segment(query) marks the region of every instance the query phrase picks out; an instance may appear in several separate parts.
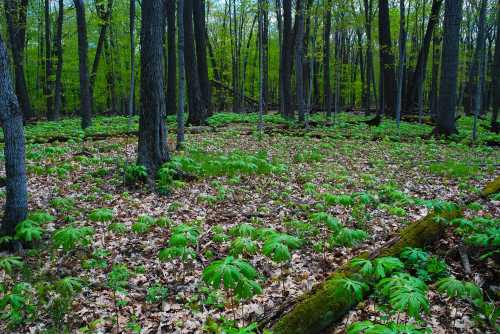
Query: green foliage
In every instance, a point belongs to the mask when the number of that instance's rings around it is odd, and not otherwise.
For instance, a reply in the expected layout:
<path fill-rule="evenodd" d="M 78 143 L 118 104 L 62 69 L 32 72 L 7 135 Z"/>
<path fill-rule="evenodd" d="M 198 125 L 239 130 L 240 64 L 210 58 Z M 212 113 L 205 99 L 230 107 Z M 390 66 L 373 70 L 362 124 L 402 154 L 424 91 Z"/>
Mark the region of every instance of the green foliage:
<path fill-rule="evenodd" d="M 88 269 L 100 268 L 103 269 L 107 268 L 108 264 L 106 260 L 106 259 L 110 254 L 110 252 L 104 249 L 95 249 L 92 254 L 92 258 L 87 260 L 83 263 L 83 268 Z"/>
<path fill-rule="evenodd" d="M 354 200 L 352 196 L 348 195 L 336 195 L 328 193 L 327 193 L 323 195 L 323 199 L 326 205 L 338 205 L 347 206 L 345 207 L 351 206 L 354 204 Z"/>
<path fill-rule="evenodd" d="M 250 238 L 246 237 L 238 237 L 231 243 L 230 250 L 231 255 L 235 256 L 242 255 L 251 255 L 256 253 L 257 251 L 257 246 L 255 242 Z"/>
<path fill-rule="evenodd" d="M 243 223 L 236 226 L 230 229 L 229 233 L 234 236 L 247 237 L 254 239 L 255 238 L 257 233 L 257 229 L 253 226 L 252 225 L 247 223 Z"/>
<path fill-rule="evenodd" d="M 210 319 L 207 322 L 204 326 L 204 330 L 205 330 L 210 334 L 255 334 L 259 333 L 257 324 L 255 323 L 242 327 L 241 328 L 236 325 L 234 321 L 230 321 L 224 318 L 222 318 L 220 323 Z M 263 334 L 271 334 L 266 330 L 264 330 Z"/>
<path fill-rule="evenodd" d="M 6 292 L 0 300 L 0 311 L 2 311 L 1 318 L 2 320 L 6 320 L 10 326 L 14 327 L 20 325 L 33 316 L 36 309 L 32 302 L 31 287 L 29 284 L 21 282 L 15 285 L 10 292 Z"/>
<path fill-rule="evenodd" d="M 43 230 L 39 223 L 33 220 L 27 219 L 16 225 L 16 231 L 15 238 L 22 241 L 31 242 L 36 240 L 40 240 L 42 238 Z"/>
<path fill-rule="evenodd" d="M 367 284 L 363 282 L 347 278 L 340 278 L 335 281 L 344 288 L 349 298 L 353 298 L 356 301 L 360 301 L 362 300 L 364 295 L 368 290 L 369 288 Z"/>
<path fill-rule="evenodd" d="M 262 250 L 264 254 L 276 262 L 281 263 L 289 261 L 291 259 L 291 255 L 290 250 L 300 248 L 301 242 L 298 238 L 285 234 L 276 234 L 270 236 L 265 242 Z"/>
<path fill-rule="evenodd" d="M 105 208 L 99 208 L 101 209 L 97 209 L 93 210 L 89 216 L 89 220 L 96 222 L 105 222 L 112 221 L 113 217 L 113 212 L 111 209 Z"/>
<path fill-rule="evenodd" d="M 357 322 L 351 325 L 347 330 L 347 334 L 418 334 L 431 333 L 431 330 L 426 328 L 420 329 L 414 325 L 410 324 L 400 324 L 391 322 L 386 324 L 377 324 L 370 321 L 363 321 L 361 322 Z"/>
<path fill-rule="evenodd" d="M 126 289 L 128 288 L 130 275 L 128 268 L 124 265 L 117 264 L 112 267 L 112 270 L 108 273 L 107 278 L 107 286 L 111 289 L 117 292 L 124 294 L 126 293 Z"/>
<path fill-rule="evenodd" d="M 185 262 L 196 257 L 196 253 L 191 246 L 193 246 L 197 243 L 199 235 L 199 231 L 197 227 L 185 224 L 181 224 L 174 228 L 171 236 L 169 240 L 169 247 L 162 249 L 159 253 L 159 257 L 161 261 L 167 261 L 178 257 L 181 261 Z"/>
<path fill-rule="evenodd" d="M 8 274 L 12 273 L 13 270 L 17 268 L 18 269 L 23 267 L 23 262 L 21 257 L 17 256 L 3 256 L 1 257 L 0 258 L 0 269 L 4 270 Z"/>
<path fill-rule="evenodd" d="M 360 273 L 366 276 L 374 276 L 374 278 L 379 279 L 387 277 L 390 274 L 394 272 L 400 271 L 404 269 L 404 265 L 398 258 L 392 257 L 381 257 L 372 261 L 365 259 L 353 259 L 351 262 L 351 266 L 355 268 L 359 268 Z"/>
<path fill-rule="evenodd" d="M 340 231 L 343 226 L 339 219 L 338 219 L 327 213 L 323 212 L 319 212 L 311 215 L 311 220 L 315 223 L 319 223 L 323 224 L 330 230 L 336 233 Z"/>
<path fill-rule="evenodd" d="M 427 285 L 421 280 L 406 273 L 397 273 L 391 277 L 382 279 L 377 286 L 377 290 L 388 299 L 391 307 L 396 311 L 405 312 L 410 316 L 416 319 L 420 319 L 423 312 L 427 312 L 429 309 L 429 302 L 426 295 L 427 291 Z"/>
<path fill-rule="evenodd" d="M 55 290 L 61 295 L 65 298 L 71 298 L 75 295 L 82 290 L 83 286 L 82 282 L 78 279 L 74 277 L 69 276 L 59 280 L 55 283 Z"/>
<path fill-rule="evenodd" d="M 150 303 L 151 304 L 158 303 L 162 301 L 167 299 L 168 295 L 168 288 L 158 283 L 156 283 L 147 289 L 146 302 Z"/>
<path fill-rule="evenodd" d="M 148 176 L 147 170 L 145 166 L 137 164 L 129 164 L 125 166 L 124 171 L 124 175 L 125 183 L 129 185 L 136 185 L 136 184 L 141 182 L 145 182 Z"/>
<path fill-rule="evenodd" d="M 79 246 L 88 246 L 91 242 L 91 238 L 94 233 L 93 229 L 89 227 L 83 227 L 79 228 L 71 225 L 64 228 L 62 228 L 56 231 L 53 236 L 53 243 L 56 248 L 62 247 L 63 251 L 69 251 L 74 249 Z"/>
<path fill-rule="evenodd" d="M 203 270 L 203 280 L 209 285 L 216 289 L 222 288 L 226 290 L 231 290 L 240 299 L 247 299 L 257 294 L 261 293 L 262 289 L 255 280 L 257 277 L 257 272 L 248 262 L 229 256 L 222 260 L 216 260 Z"/>
<path fill-rule="evenodd" d="M 127 230 L 127 228 L 125 224 L 121 223 L 113 223 L 108 226 L 109 230 L 115 232 L 113 233 L 121 234 L 125 233 Z"/>
<path fill-rule="evenodd" d="M 432 163 L 429 167 L 430 172 L 439 175 L 451 178 L 463 178 L 467 179 L 477 174 L 479 170 L 477 166 L 455 161 L 450 160 L 445 162 Z"/>
<path fill-rule="evenodd" d="M 336 234 L 331 237 L 330 242 L 333 246 L 340 246 L 351 247 L 358 246 L 363 241 L 368 238 L 368 233 L 362 230 L 356 229 L 350 229 L 344 227 L 339 230 Z"/>
<path fill-rule="evenodd" d="M 143 215 L 138 218 L 137 222 L 134 223 L 131 227 L 131 228 L 134 233 L 141 234 L 147 233 L 151 228 L 154 225 L 155 221 L 153 218 L 146 215 Z"/>

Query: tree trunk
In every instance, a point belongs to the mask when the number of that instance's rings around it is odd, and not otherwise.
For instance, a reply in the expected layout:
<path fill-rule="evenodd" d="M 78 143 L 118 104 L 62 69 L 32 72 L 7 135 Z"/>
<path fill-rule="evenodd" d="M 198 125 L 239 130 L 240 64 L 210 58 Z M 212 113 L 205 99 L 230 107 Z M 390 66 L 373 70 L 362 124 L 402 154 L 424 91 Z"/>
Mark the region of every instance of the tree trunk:
<path fill-rule="evenodd" d="M 177 18 L 178 22 L 178 39 L 179 79 L 178 85 L 179 99 L 179 103 L 177 111 L 177 144 L 176 146 L 177 150 L 180 150 L 184 141 L 184 112 L 185 80 L 185 73 L 184 50 L 185 46 L 184 39 L 184 23 L 183 19 L 184 15 L 184 0 L 178 0 L 178 14 Z"/>
<path fill-rule="evenodd" d="M 371 98 L 371 85 L 373 69 L 373 62 L 372 39 L 372 14 L 373 0 L 364 0 L 364 6 L 365 26 L 367 42 L 365 74 L 364 76 L 365 80 L 363 82 L 362 105 L 365 110 L 365 114 L 370 114 Z"/>
<path fill-rule="evenodd" d="M 492 99 L 493 99 L 492 104 L 491 130 L 497 133 L 500 129 L 500 126 L 498 122 L 498 115 L 500 107 L 500 94 L 497 93 L 500 91 L 500 0 L 498 0 L 497 3 L 496 28 L 496 39 L 495 46 L 494 61 L 492 69 L 492 90 L 493 94 Z"/>
<path fill-rule="evenodd" d="M 482 97 L 484 82 L 485 53 L 486 31 L 486 16 L 487 2 L 486 0 L 482 0 L 480 6 L 479 29 L 478 27 L 477 46 L 476 46 L 478 73 L 477 78 L 475 78 L 475 85 L 476 89 L 474 99 L 474 114 L 473 131 L 472 140 L 476 142 L 477 136 L 477 122 L 481 109 Z"/>
<path fill-rule="evenodd" d="M 299 122 L 305 122 L 305 109 L 304 86 L 303 74 L 304 40 L 304 0 L 298 0 L 297 7 L 298 12 L 296 17 L 297 31 L 295 47 L 295 59 L 296 81 L 296 89 L 298 110 L 299 118 Z"/>
<path fill-rule="evenodd" d="M 195 48 L 193 28 L 193 0 L 184 0 L 184 38 L 185 64 L 188 93 L 189 114 L 188 119 L 188 123 L 192 125 L 203 125 L 206 119 L 207 114 L 206 105 L 202 100 L 202 96 L 199 78 L 199 75 L 195 52 Z"/>
<path fill-rule="evenodd" d="M 25 141 L 23 125 L 23 115 L 19 107 L 16 95 L 14 93 L 9 71 L 7 51 L 0 35 L 0 119 L 3 128 L 5 145 L 4 150 L 6 178 L 6 200 L 0 235 L 13 236 L 15 233 L 15 228 L 18 223 L 26 219 L 28 208 L 27 201 L 28 197 L 27 192 L 27 181 L 25 163 Z"/>
<path fill-rule="evenodd" d="M 177 72 L 176 55 L 177 50 L 176 47 L 176 27 L 175 0 L 166 0 L 165 6 L 166 10 L 167 26 L 167 50 L 168 54 L 167 67 L 167 78 L 166 101 L 166 109 L 167 115 L 172 115 L 176 114 L 177 95 L 176 93 L 177 77 L 176 70 Z"/>
<path fill-rule="evenodd" d="M 12 51 L 15 76 L 15 87 L 16 93 L 24 119 L 28 119 L 35 116 L 31 106 L 24 70 L 24 62 L 23 60 L 25 45 L 26 25 L 28 0 L 5 0 L 5 6 L 6 18 L 9 37 L 9 41 Z"/>
<path fill-rule="evenodd" d="M 88 50 L 87 31 L 85 15 L 85 9 L 83 0 L 74 0 L 76 12 L 78 36 L 79 71 L 80 81 L 80 104 L 81 126 L 83 130 L 92 125 L 91 124 L 91 99 L 90 82 L 88 68 Z"/>
<path fill-rule="evenodd" d="M 90 77 L 90 91 L 91 95 L 92 105 L 95 106 L 94 91 L 94 87 L 100 61 L 105 45 L 106 38 L 107 32 L 110 22 L 113 4 L 113 0 L 108 0 L 106 9 L 104 9 L 104 3 L 100 2 L 96 2 L 96 11 L 98 16 L 100 20 L 100 31 L 95 54 L 92 66 Z"/>
<path fill-rule="evenodd" d="M 196 50 L 198 73 L 202 98 L 205 105 L 204 109 L 207 111 L 208 116 L 211 112 L 211 92 L 210 83 L 208 75 L 206 32 L 207 32 L 205 16 L 205 0 L 198 0 L 193 2 L 193 8 L 194 28 L 195 34 Z"/>
<path fill-rule="evenodd" d="M 330 70 L 330 45 L 331 25 L 332 15 L 331 0 L 325 0 L 324 17 L 323 47 L 323 88 L 324 108 L 326 111 L 326 115 L 329 120 L 331 116 L 332 97 L 331 93 Z"/>
<path fill-rule="evenodd" d="M 138 163 L 146 167 L 151 181 L 155 179 L 157 171 L 163 163 L 169 160 L 169 156 L 167 144 L 167 128 L 165 122 L 166 111 L 164 83 L 163 78 L 164 69 L 163 60 L 163 34 L 164 30 L 163 11 L 163 4 L 162 0 L 143 0 L 142 4 L 141 53 L 141 105 L 139 127 L 138 158 Z"/>
<path fill-rule="evenodd" d="M 404 80 L 404 73 L 406 54 L 406 33 L 407 35 L 405 24 L 405 9 L 404 0 L 400 0 L 400 25 L 399 48 L 399 63 L 397 89 L 396 106 L 395 104 L 396 112 L 396 119 L 398 131 L 399 131 L 402 105 L 402 99 Z"/>
<path fill-rule="evenodd" d="M 381 77 L 383 89 L 383 110 L 386 116 L 394 116 L 395 112 L 396 81 L 394 63 L 394 57 L 392 49 L 390 26 L 389 7 L 388 0 L 379 0 L 379 33 L 380 55 Z"/>
<path fill-rule="evenodd" d="M 135 83 L 135 27 L 136 5 L 136 0 L 130 0 L 129 13 L 129 23 L 130 45 L 130 79 L 129 96 L 128 107 L 129 127 L 131 124 L 131 118 L 134 113 Z"/>
<path fill-rule="evenodd" d="M 284 116 L 287 118 L 294 119 L 294 111 L 292 106 L 291 87 L 292 54 L 293 41 L 292 22 L 292 0 L 282 0 L 283 6 L 283 38 L 281 50 L 281 76 L 283 83 L 283 106 Z"/>
<path fill-rule="evenodd" d="M 431 116 L 434 120 L 436 118 L 438 110 L 438 82 L 439 78 L 440 58 L 440 47 L 441 39 L 439 33 L 435 30 L 433 41 L 433 57 L 432 74 L 432 78 L 430 94 L 430 110 Z"/>
<path fill-rule="evenodd" d="M 58 0 L 58 15 L 56 27 L 55 49 L 57 60 L 54 96 L 54 105 L 53 120 L 58 120 L 60 117 L 62 109 L 62 80 L 63 58 L 62 36 L 64 16 L 64 0 Z"/>
<path fill-rule="evenodd" d="M 417 64 L 411 80 L 409 81 L 409 85 L 406 104 L 406 111 L 410 113 L 413 112 L 419 103 L 420 95 L 423 94 L 423 86 L 424 86 L 428 55 L 435 27 L 439 21 L 439 15 L 443 0 L 433 0 L 431 12 L 424 38 L 418 57 Z"/>
<path fill-rule="evenodd" d="M 51 37 L 50 7 L 49 0 L 45 0 L 44 5 L 44 22 L 45 56 L 45 79 L 44 92 L 46 103 L 46 111 L 47 119 L 51 121 L 55 119 L 54 115 L 53 104 L 53 98 L 52 65 Z"/>
<path fill-rule="evenodd" d="M 457 132 L 455 124 L 455 113 L 457 97 L 457 78 L 459 55 L 459 39 L 460 25 L 462 17 L 462 0 L 445 0 L 445 9 L 442 52 L 441 63 L 441 77 L 440 84 L 438 113 L 436 133 L 438 134 L 451 135 Z"/>

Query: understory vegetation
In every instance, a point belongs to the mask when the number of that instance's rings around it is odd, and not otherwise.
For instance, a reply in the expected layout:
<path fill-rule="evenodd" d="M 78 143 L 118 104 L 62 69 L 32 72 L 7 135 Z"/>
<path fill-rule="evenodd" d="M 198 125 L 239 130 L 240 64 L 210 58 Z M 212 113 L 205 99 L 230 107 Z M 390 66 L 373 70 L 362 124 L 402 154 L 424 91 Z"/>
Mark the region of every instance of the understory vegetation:
<path fill-rule="evenodd" d="M 138 124 L 128 127 L 126 117 L 96 118 L 92 127 L 79 131 L 71 118 L 57 124 L 43 122 L 27 126 L 27 170 L 29 178 L 29 217 L 17 225 L 14 236 L 0 238 L 1 243 L 19 240 L 27 247 L 19 254 L 0 254 L 0 332 L 5 333 L 103 333 L 144 333 L 162 331 L 176 333 L 273 333 L 268 316 L 316 287 L 340 267 L 346 266 L 356 273 L 335 283 L 343 287 L 343 298 L 359 302 L 329 333 L 493 333 L 499 330 L 498 261 L 500 254 L 500 194 L 479 197 L 483 188 L 498 175 L 499 151 L 488 144 L 499 141 L 498 135 L 483 130 L 477 142 L 470 143 L 471 118 L 460 119 L 461 135 L 442 140 L 426 137 L 431 127 L 402 122 L 400 136 L 394 121 L 384 121 L 380 127 L 372 128 L 363 123 L 363 116 L 339 114 L 335 126 L 317 126 L 306 132 L 274 114 L 265 117 L 265 131 L 256 131 L 257 117 L 220 113 L 210 118 L 201 133 L 187 131 L 185 147 L 159 168 L 153 192 L 144 167 L 136 163 L 132 136 Z M 398 231 L 431 212 L 435 212 L 434 224 L 446 224 L 446 236 L 426 249 L 406 247 L 398 255 L 369 258 L 365 256 L 398 235 Z M 463 217 L 447 221 L 440 213 L 463 206 Z M 464 207 L 464 200 L 473 197 Z"/>

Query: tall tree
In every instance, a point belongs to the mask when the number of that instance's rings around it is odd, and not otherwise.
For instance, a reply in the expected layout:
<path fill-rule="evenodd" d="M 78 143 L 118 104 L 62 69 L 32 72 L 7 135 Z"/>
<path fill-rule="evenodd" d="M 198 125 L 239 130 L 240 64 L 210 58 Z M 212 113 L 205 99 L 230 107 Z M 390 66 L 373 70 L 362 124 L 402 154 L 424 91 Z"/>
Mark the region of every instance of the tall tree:
<path fill-rule="evenodd" d="M 176 54 L 177 51 L 176 46 L 176 17 L 175 10 L 176 12 L 175 0 L 165 0 L 165 6 L 167 22 L 167 52 L 168 56 L 167 63 L 166 108 L 167 115 L 174 115 L 176 112 L 177 96 L 176 92 L 177 78 L 176 71 L 177 73 Z"/>
<path fill-rule="evenodd" d="M 457 132 L 455 121 L 455 113 L 457 101 L 457 79 L 459 52 L 460 25 L 462 17 L 462 0 L 445 0 L 445 8 L 443 34 L 443 40 L 441 62 L 441 75 L 439 95 L 437 125 L 435 132 L 438 134 L 451 135 Z"/>
<path fill-rule="evenodd" d="M 208 75 L 207 49 L 206 34 L 207 32 L 205 14 L 205 0 L 198 0 L 193 2 L 193 13 L 196 48 L 197 66 L 201 92 L 203 101 L 205 105 L 205 109 L 209 115 L 210 114 L 211 108 L 211 92 L 210 83 Z"/>
<path fill-rule="evenodd" d="M 473 133 L 472 138 L 474 142 L 477 138 L 477 121 L 482 105 L 482 98 L 484 83 L 484 74 L 486 50 L 486 18 L 487 0 L 481 0 L 480 5 L 480 9 L 479 24 L 476 48 L 477 59 L 476 59 L 478 70 L 477 76 L 475 79 L 475 85 L 476 89 L 474 99 L 474 114 Z"/>
<path fill-rule="evenodd" d="M 203 102 L 201 90 L 195 48 L 193 26 L 193 0 L 184 0 L 184 40 L 185 46 L 184 50 L 186 75 L 188 92 L 188 102 L 189 108 L 188 123 L 194 125 L 203 125 L 207 117 L 207 113 L 206 104 Z"/>
<path fill-rule="evenodd" d="M 78 41 L 79 66 L 80 86 L 80 104 L 81 126 L 84 129 L 91 126 L 91 100 L 90 81 L 88 67 L 88 52 L 87 29 L 85 15 L 85 8 L 83 0 L 74 0 L 77 21 Z"/>
<path fill-rule="evenodd" d="M 292 57 L 293 40 L 292 21 L 292 0 L 282 0 L 283 12 L 283 33 L 281 51 L 281 67 L 280 65 L 281 72 L 283 95 L 282 100 L 284 116 L 288 118 L 294 118 L 294 111 L 292 106 L 291 85 Z"/>
<path fill-rule="evenodd" d="M 34 113 L 32 109 L 24 71 L 24 54 L 26 34 L 27 14 L 28 0 L 5 0 L 5 7 L 7 26 L 10 46 L 12 51 L 15 76 L 15 88 L 18 99 L 24 118 L 26 119 L 34 117 Z"/>
<path fill-rule="evenodd" d="M 383 90 L 383 109 L 386 115 L 390 116 L 394 116 L 395 110 L 396 84 L 394 53 L 393 55 L 391 36 L 390 26 L 389 5 L 388 0 L 379 0 L 379 33 L 380 55 L 381 79 Z"/>
<path fill-rule="evenodd" d="M 425 34 L 419 53 L 415 70 L 408 84 L 409 85 L 408 90 L 406 104 L 406 110 L 409 112 L 413 112 L 417 106 L 420 112 L 422 108 L 423 98 L 423 90 L 425 78 L 428 56 L 434 30 L 439 21 L 439 15 L 443 1 L 444 0 L 433 0 L 431 11 Z"/>
<path fill-rule="evenodd" d="M 304 84 L 303 75 L 304 41 L 304 0 L 297 0 L 297 15 L 296 19 L 297 29 L 297 33 L 295 41 L 296 42 L 295 49 L 295 59 L 296 81 L 296 89 L 298 110 L 299 118 L 299 122 L 305 122 L 305 103 Z"/>
<path fill-rule="evenodd" d="M 45 72 L 44 93 L 46 101 L 46 115 L 49 120 L 54 120 L 53 99 L 53 90 L 52 67 L 52 61 L 51 38 L 51 31 L 50 8 L 50 4 L 49 0 L 45 0 L 44 5 L 44 24 L 45 54 Z"/>
<path fill-rule="evenodd" d="M 323 25 L 324 29 L 323 34 L 323 88 L 324 108 L 325 108 L 327 117 L 330 118 L 331 117 L 332 97 L 331 91 L 330 72 L 330 40 L 331 34 L 332 8 L 332 4 L 331 0 L 324 0 L 324 21 Z"/>
<path fill-rule="evenodd" d="M 498 115 L 500 107 L 500 94 L 496 93 L 500 91 L 500 0 L 498 0 L 497 3 L 496 26 L 496 34 L 495 49 L 493 65 L 492 70 L 492 88 L 493 96 L 491 126 L 491 131 L 498 133 L 500 129 L 500 125 L 498 121 Z"/>
<path fill-rule="evenodd" d="M 141 15 L 142 23 L 140 39 L 141 45 L 141 102 L 139 126 L 138 159 L 138 163 L 146 167 L 151 181 L 155 178 L 157 171 L 163 163 L 169 160 L 169 154 L 167 144 L 167 129 L 165 121 L 166 111 L 164 83 L 163 46 L 164 21 L 163 18 L 163 0 L 143 0 Z"/>
<path fill-rule="evenodd" d="M 17 98 L 13 90 L 8 63 L 7 51 L 0 35 L 0 119 L 3 129 L 5 146 L 4 148 L 6 179 L 6 197 L 4 214 L 0 231 L 0 235 L 13 236 L 15 232 L 15 228 L 18 223 L 26 219 L 28 208 L 27 201 L 28 197 L 27 192 L 27 181 L 25 163 L 25 141 L 23 125 L 23 115 L 19 107 Z"/>
<path fill-rule="evenodd" d="M 370 89 L 372 80 L 374 80 L 373 75 L 373 61 L 372 38 L 372 22 L 373 16 L 372 12 L 373 4 L 373 0 L 364 0 L 364 21 L 366 34 L 367 44 L 365 67 L 365 79 L 363 82 L 363 87 L 362 100 L 363 108 L 365 108 L 367 115 L 370 111 L 369 109 L 371 104 L 371 89 Z"/>
<path fill-rule="evenodd" d="M 129 95 L 128 106 L 129 126 L 130 128 L 131 118 L 134 112 L 135 83 L 135 27 L 136 5 L 136 0 L 130 0 L 129 13 L 129 26 L 130 48 L 130 62 L 131 66 L 130 73 L 130 80 Z"/>
<path fill-rule="evenodd" d="M 406 59 L 406 43 L 407 35 L 405 21 L 405 7 L 404 0 L 400 0 L 400 25 L 399 48 L 399 57 L 398 76 L 397 87 L 396 106 L 395 104 L 396 112 L 396 118 L 398 130 L 399 131 L 400 124 L 400 120 L 402 105 L 402 99 L 404 79 L 404 71 Z"/>
<path fill-rule="evenodd" d="M 58 14 L 56 26 L 55 47 L 55 52 L 57 60 L 55 79 L 54 98 L 54 110 L 52 116 L 54 120 L 59 120 L 62 110 L 62 80 L 63 58 L 62 35 L 63 30 L 64 12 L 64 0 L 58 0 Z"/>
<path fill-rule="evenodd" d="M 184 110 L 185 102 L 184 104 L 185 88 L 185 76 L 184 47 L 184 19 L 183 21 L 184 13 L 184 0 L 178 0 L 178 14 L 177 18 L 178 24 L 178 55 L 179 63 L 178 61 L 179 73 L 178 89 L 179 95 L 179 103 L 177 109 L 177 143 L 176 148 L 177 150 L 181 149 L 184 141 Z"/>

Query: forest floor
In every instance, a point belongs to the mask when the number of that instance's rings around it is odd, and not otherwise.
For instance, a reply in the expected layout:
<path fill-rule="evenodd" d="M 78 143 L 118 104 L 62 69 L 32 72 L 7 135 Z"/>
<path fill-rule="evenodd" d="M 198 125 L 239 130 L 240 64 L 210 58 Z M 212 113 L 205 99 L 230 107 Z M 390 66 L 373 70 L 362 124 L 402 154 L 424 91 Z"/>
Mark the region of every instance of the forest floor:
<path fill-rule="evenodd" d="M 411 222 L 423 217 L 439 201 L 459 202 L 499 175 L 500 150 L 483 145 L 471 146 L 466 140 L 451 142 L 419 138 L 430 129 L 416 124 L 403 124 L 400 137 L 396 136 L 392 125 L 378 129 L 349 124 L 350 116 L 342 114 L 337 127 L 313 129 L 309 134 L 278 129 L 259 137 L 253 123 L 212 124 L 217 131 L 187 134 L 185 151 L 174 154 L 179 164 L 196 176 L 191 180 L 175 180 L 164 194 L 149 191 L 142 185 L 124 186 L 123 168 L 135 159 L 136 137 L 110 137 L 103 140 L 81 141 L 81 133 L 71 134 L 69 142 L 28 145 L 27 155 L 31 212 L 42 211 L 54 216 L 54 220 L 44 223 L 41 239 L 33 241 L 33 248 L 22 255 L 25 268 L 8 273 L 0 268 L 0 299 L 19 282 L 29 282 L 27 303 L 37 308 L 36 315 L 25 311 L 14 328 L 12 318 L 0 319 L 0 333 L 25 333 L 57 332 L 61 322 L 72 332 L 203 333 L 211 319 L 236 319 L 241 326 L 257 321 L 312 289 L 337 268 L 361 253 L 381 246 Z M 429 311 L 417 322 L 403 313 L 388 311 L 375 296 L 361 303 L 347 315 L 331 333 L 344 333 L 349 325 L 359 320 L 409 322 L 437 333 L 477 333 L 494 332 L 467 301 L 452 299 L 437 291 L 429 277 Z M 213 261 L 235 253 L 235 239 L 246 242 L 247 249 L 241 255 L 258 270 L 262 293 L 238 304 L 225 293 L 209 288 L 202 280 L 202 270 Z M 499 268 L 491 258 L 480 260 L 478 251 L 469 253 L 473 273 L 466 275 L 457 249 L 462 241 L 450 230 L 442 240 L 427 251 L 445 261 L 447 274 L 482 285 L 485 291 L 499 283 Z M 200 232 L 194 247 L 195 257 L 184 263 L 179 260 L 159 261 L 159 251 L 167 246 L 172 229 L 182 223 L 196 227 Z M 68 276 L 79 278 L 84 289 L 73 298 L 69 312 L 58 322 L 51 295 L 40 298 L 41 282 L 53 282 Z M 261 253 L 263 241 L 257 236 L 264 227 L 300 238 L 302 247 L 291 251 L 291 261 L 279 265 Z M 323 248 L 331 233 L 326 226 L 313 222 L 313 213 L 324 212 L 336 218 L 347 228 L 366 231 L 367 237 L 351 247 L 340 245 Z M 54 234 L 67 226 L 92 228 L 89 244 L 82 243 L 65 249 L 53 246 Z M 498 229 L 499 196 L 476 201 L 465 210 L 465 217 L 495 219 Z M 128 271 L 127 283 L 120 289 L 111 289 L 110 276 L 113 265 L 125 265 Z M 50 132 L 51 124 L 42 129 L 28 129 L 28 142 Z M 91 217 L 100 208 L 112 209 L 112 220 Z"/>

